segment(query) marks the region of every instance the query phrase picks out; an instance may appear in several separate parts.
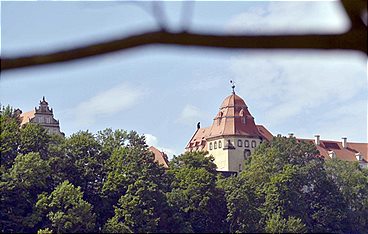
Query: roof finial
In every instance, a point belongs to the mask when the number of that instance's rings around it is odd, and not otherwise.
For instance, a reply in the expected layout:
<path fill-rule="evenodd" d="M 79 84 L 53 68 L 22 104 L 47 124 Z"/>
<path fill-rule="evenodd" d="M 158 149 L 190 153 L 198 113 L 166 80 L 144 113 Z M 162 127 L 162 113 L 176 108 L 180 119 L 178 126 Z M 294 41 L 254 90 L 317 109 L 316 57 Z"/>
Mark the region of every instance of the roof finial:
<path fill-rule="evenodd" d="M 43 96 L 43 101 L 45 101 L 45 96 Z"/>
<path fill-rule="evenodd" d="M 231 88 L 232 86 L 232 93 L 235 94 L 235 89 L 234 91 L 235 87 L 235 81 L 234 83 L 231 79 L 230 82 L 232 84 Z"/>

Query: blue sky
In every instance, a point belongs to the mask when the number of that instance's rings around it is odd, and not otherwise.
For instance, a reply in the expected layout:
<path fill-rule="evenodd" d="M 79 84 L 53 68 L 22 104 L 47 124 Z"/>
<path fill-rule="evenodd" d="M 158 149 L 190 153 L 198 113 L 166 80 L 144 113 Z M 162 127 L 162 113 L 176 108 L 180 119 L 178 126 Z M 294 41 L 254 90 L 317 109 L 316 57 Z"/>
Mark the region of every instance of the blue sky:
<path fill-rule="evenodd" d="M 67 63 L 2 72 L 0 83 L 0 100 L 3 105 L 9 104 L 24 111 L 32 110 L 44 95 L 54 110 L 55 118 L 60 120 L 62 131 L 69 135 L 80 130 L 89 130 L 95 133 L 106 128 L 133 130 L 146 135 L 148 143 L 171 155 L 182 153 L 186 144 L 194 132 L 198 121 L 205 127 L 210 125 L 222 101 L 231 91 L 229 80 L 235 80 L 237 94 L 244 98 L 257 124 L 263 124 L 274 134 L 286 134 L 292 131 L 297 137 L 312 138 L 314 134 L 320 134 L 322 139 L 340 140 L 345 135 L 350 141 L 367 142 L 367 97 L 368 89 L 366 56 L 356 52 L 324 51 L 273 51 L 235 50 L 163 46 L 147 46 L 93 58 Z M 150 12 L 151 2 L 54 2 L 40 1 L 36 2 L 1 2 L 1 54 L 7 56 L 49 51 L 106 39 L 120 35 L 128 35 L 147 30 L 157 29 L 157 23 Z M 194 3 L 189 29 L 197 32 L 238 34 L 243 33 L 337 33 L 345 31 L 349 27 L 349 23 L 338 2 L 331 1 L 289 2 L 247 1 L 225 2 L 209 2 L 202 1 Z M 173 31 L 180 31 L 182 2 L 162 2 L 168 27 Z"/>

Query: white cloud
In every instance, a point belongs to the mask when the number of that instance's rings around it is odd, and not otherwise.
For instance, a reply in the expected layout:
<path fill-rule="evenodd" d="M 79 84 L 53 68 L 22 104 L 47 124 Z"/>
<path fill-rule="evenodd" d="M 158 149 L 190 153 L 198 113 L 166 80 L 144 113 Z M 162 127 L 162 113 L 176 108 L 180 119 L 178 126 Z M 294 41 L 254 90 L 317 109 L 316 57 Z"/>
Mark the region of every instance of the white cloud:
<path fill-rule="evenodd" d="M 78 105 L 74 111 L 76 114 L 76 120 L 80 123 L 87 126 L 93 124 L 97 118 L 106 116 L 110 116 L 114 114 L 130 108 L 140 101 L 145 94 L 145 92 L 142 88 L 138 87 L 133 87 L 123 82 L 122 84 L 107 90 L 99 93 L 88 100 L 83 102 Z"/>
<path fill-rule="evenodd" d="M 157 137 L 151 134 L 142 134 L 144 135 L 146 140 L 146 144 L 149 146 L 156 146 L 158 144 L 158 140 Z"/>
<path fill-rule="evenodd" d="M 336 1 L 331 2 L 321 1 L 312 2 L 310 1 L 295 1 L 283 2 L 275 1 L 269 3 L 266 5 L 264 4 L 248 8 L 246 11 L 233 17 L 228 23 L 226 27 L 226 31 L 233 33 L 268 33 L 272 34 L 277 33 L 283 33 L 287 32 L 292 33 L 337 33 L 345 31 L 349 28 L 350 24 L 342 7 L 340 2 Z"/>
<path fill-rule="evenodd" d="M 158 143 L 159 142 L 157 137 L 151 134 L 147 133 L 146 133 L 142 135 L 144 135 L 146 139 L 146 144 L 149 146 L 153 146 L 157 148 L 159 150 L 163 152 L 168 155 L 169 159 L 170 159 L 174 156 L 172 155 L 177 155 L 176 151 L 170 148 L 160 146 Z"/>
<path fill-rule="evenodd" d="M 304 126 L 313 126 L 317 130 L 333 132 L 340 134 L 336 129 L 341 128 L 348 134 L 357 136 L 366 133 L 367 99 L 368 88 L 366 64 L 366 58 L 360 54 L 356 53 L 326 52 L 322 53 L 318 52 L 297 52 L 260 53 L 234 58 L 230 69 L 235 73 L 235 79 L 240 95 L 253 103 L 257 103 L 257 109 L 265 115 L 262 116 L 264 124 L 277 129 L 297 120 L 303 121 Z M 349 122 L 352 127 L 348 127 Z"/>
<path fill-rule="evenodd" d="M 177 118 L 177 122 L 185 124 L 191 126 L 195 124 L 199 121 L 203 119 L 208 115 L 204 113 L 197 107 L 189 104 L 187 104 L 182 111 L 178 119 Z"/>

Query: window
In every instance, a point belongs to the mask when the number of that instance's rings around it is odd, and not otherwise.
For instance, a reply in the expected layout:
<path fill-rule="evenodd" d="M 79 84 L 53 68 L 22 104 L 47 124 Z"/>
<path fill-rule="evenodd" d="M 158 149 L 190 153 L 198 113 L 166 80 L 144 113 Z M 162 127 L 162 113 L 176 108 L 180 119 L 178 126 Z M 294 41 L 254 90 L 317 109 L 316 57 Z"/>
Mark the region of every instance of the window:
<path fill-rule="evenodd" d="M 256 146 L 256 141 L 254 140 L 252 140 L 251 144 L 252 148 L 255 148 Z"/>
<path fill-rule="evenodd" d="M 222 148 L 222 142 L 220 140 L 218 143 L 218 147 L 221 148 Z"/>
<path fill-rule="evenodd" d="M 242 147 L 242 140 L 238 140 L 238 147 Z"/>
<path fill-rule="evenodd" d="M 241 164 L 239 164 L 239 172 L 241 172 L 242 171 Z"/>
<path fill-rule="evenodd" d="M 217 142 L 215 140 L 214 145 L 214 149 L 217 149 Z"/>
<path fill-rule="evenodd" d="M 249 141 L 247 140 L 245 140 L 244 145 L 245 147 L 249 147 Z"/>
<path fill-rule="evenodd" d="M 244 160 L 247 160 L 250 156 L 251 155 L 251 151 L 247 149 L 245 149 L 244 152 Z"/>
<path fill-rule="evenodd" d="M 212 150 L 212 141 L 209 145 L 209 149 Z"/>
<path fill-rule="evenodd" d="M 224 149 L 235 149 L 234 145 L 232 144 L 231 140 L 227 140 L 227 144 L 225 144 Z"/>

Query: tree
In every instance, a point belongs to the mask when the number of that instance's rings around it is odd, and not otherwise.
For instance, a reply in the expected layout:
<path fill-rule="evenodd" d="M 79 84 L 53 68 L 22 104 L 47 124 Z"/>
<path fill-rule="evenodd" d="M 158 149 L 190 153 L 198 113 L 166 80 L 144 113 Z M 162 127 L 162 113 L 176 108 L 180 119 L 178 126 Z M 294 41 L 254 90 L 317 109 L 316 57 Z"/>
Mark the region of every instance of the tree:
<path fill-rule="evenodd" d="M 348 205 L 348 212 L 347 216 L 349 221 L 349 228 L 348 232 L 353 233 L 368 233 L 368 170 L 360 168 L 358 164 L 354 162 L 344 161 L 338 159 L 326 160 L 326 170 L 328 175 L 331 179 L 337 186 L 340 192 L 342 193 L 344 200 Z"/>
<path fill-rule="evenodd" d="M 102 153 L 107 160 L 110 157 L 114 150 L 122 146 L 126 145 L 129 135 L 126 131 L 122 130 L 117 130 L 113 131 L 112 129 L 108 128 L 106 129 L 98 132 L 96 138 L 99 143 L 102 147 Z"/>
<path fill-rule="evenodd" d="M 42 228 L 50 228 L 53 232 L 60 233 L 64 233 L 68 232 L 75 233 L 80 232 L 87 233 L 95 230 L 95 216 L 92 211 L 92 205 L 83 200 L 83 193 L 80 187 L 76 187 L 68 181 L 64 181 L 52 191 L 50 195 L 44 193 L 39 196 L 36 206 L 43 219 L 41 224 Z"/>
<path fill-rule="evenodd" d="M 169 209 L 164 192 L 159 187 L 159 186 L 149 179 L 143 176 L 137 179 L 133 184 L 129 185 L 127 191 L 119 200 L 118 204 L 115 209 L 115 216 L 108 222 L 107 229 L 113 225 L 115 226 L 119 225 L 125 229 L 137 233 L 161 232 L 165 232 L 169 231 L 168 227 L 173 224 L 168 222 L 169 216 Z"/>
<path fill-rule="evenodd" d="M 257 220 L 251 216 L 237 212 L 237 207 L 247 207 L 243 200 L 244 198 L 257 207 L 251 207 L 252 212 L 259 220 L 256 227 L 258 232 L 270 231 L 281 232 L 298 229 L 301 233 L 304 229 L 304 224 L 308 232 L 344 232 L 346 228 L 346 204 L 337 188 L 328 177 L 325 168 L 324 161 L 319 155 L 314 145 L 293 138 L 275 137 L 271 142 L 260 145 L 247 163 L 237 182 L 228 188 L 227 198 L 229 211 L 228 221 L 235 224 L 233 231 L 248 231 L 248 220 Z M 245 188 L 249 191 L 241 195 Z"/>
<path fill-rule="evenodd" d="M 105 158 L 101 152 L 101 146 L 94 134 L 87 131 L 80 131 L 73 134 L 68 138 L 64 142 L 62 153 L 66 155 L 58 160 L 65 164 L 63 167 L 68 175 L 64 178 L 68 180 L 74 185 L 82 188 L 80 189 L 84 192 L 84 196 L 87 201 L 93 205 L 94 212 L 98 215 L 100 214 L 100 205 L 102 202 L 100 195 L 102 190 L 103 181 L 105 176 L 104 165 Z"/>
<path fill-rule="evenodd" d="M 171 206 L 176 208 L 179 216 L 183 219 L 183 222 L 189 225 L 189 230 L 196 232 L 223 232 L 227 230 L 226 225 L 226 204 L 223 190 L 216 186 L 216 166 L 213 162 L 213 157 L 204 152 L 189 152 L 176 157 L 175 156 L 170 165 L 172 165 L 168 173 L 173 176 L 173 180 L 171 184 L 171 191 L 166 195 Z"/>
<path fill-rule="evenodd" d="M 15 158 L 17 155 L 19 143 L 19 125 L 16 118 L 13 114 L 13 110 L 10 106 L 2 107 L 0 114 L 0 156 L 1 154 L 0 163 L 1 167 L 6 167 L 1 170 L 4 170 L 11 167 Z"/>
<path fill-rule="evenodd" d="M 246 233 L 262 232 L 262 227 L 260 222 L 262 215 L 258 208 L 262 202 L 258 198 L 255 192 L 255 188 L 246 178 L 238 176 L 239 177 L 232 177 L 222 180 L 220 183 L 225 192 L 227 211 L 228 232 L 233 233 L 235 232 Z"/>
<path fill-rule="evenodd" d="M 140 136 L 135 132 L 130 132 L 127 136 L 126 144 L 115 149 L 110 157 L 106 162 L 107 178 L 103 186 L 103 195 L 106 208 L 105 207 L 106 216 L 110 218 L 107 222 L 104 229 L 112 232 L 123 229 L 135 232 L 156 232 L 168 230 L 173 223 L 167 222 L 170 218 L 170 212 L 165 197 L 165 192 L 168 191 L 168 179 L 163 167 L 154 162 L 154 156 L 148 150 L 144 140 L 144 136 Z M 112 207 L 115 206 L 115 211 Z"/>
<path fill-rule="evenodd" d="M 282 218 L 282 216 L 278 213 L 274 214 L 272 214 L 269 220 L 267 220 L 265 231 L 268 233 L 305 233 L 306 231 L 305 224 L 302 223 L 301 219 L 293 217 L 293 216 L 288 217 L 288 219 Z"/>
<path fill-rule="evenodd" d="M 37 221 L 34 212 L 33 206 L 37 200 L 37 196 L 43 192 L 49 190 L 51 169 L 46 161 L 41 159 L 39 153 L 32 152 L 24 155 L 18 155 L 15 160 L 14 164 L 8 173 L 3 173 L 0 184 L 1 194 L 1 201 L 0 205 L 1 213 L 1 230 L 5 232 L 30 232 L 35 231 L 34 226 Z"/>
<path fill-rule="evenodd" d="M 26 154 L 30 152 L 38 152 L 43 160 L 47 158 L 48 145 L 50 138 L 50 136 L 45 129 L 41 126 L 37 124 L 31 123 L 26 123 L 20 130 L 20 138 L 19 153 Z"/>
<path fill-rule="evenodd" d="M 212 174 L 217 175 L 217 170 L 216 172 L 217 167 L 215 163 L 214 162 L 214 157 L 209 155 L 208 156 L 208 152 L 199 151 L 197 152 L 187 152 L 178 156 L 174 156 L 174 157 L 170 162 L 170 169 L 189 168 L 204 168 L 204 169 Z"/>

